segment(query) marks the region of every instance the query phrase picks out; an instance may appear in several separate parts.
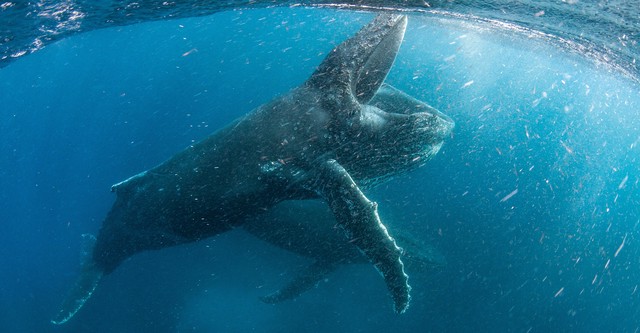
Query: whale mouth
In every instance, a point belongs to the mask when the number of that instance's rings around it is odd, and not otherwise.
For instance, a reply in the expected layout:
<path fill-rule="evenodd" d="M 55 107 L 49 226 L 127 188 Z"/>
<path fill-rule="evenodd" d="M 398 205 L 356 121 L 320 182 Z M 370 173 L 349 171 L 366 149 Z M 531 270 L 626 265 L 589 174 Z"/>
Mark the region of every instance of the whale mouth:
<path fill-rule="evenodd" d="M 454 120 L 437 109 L 422 101 L 415 98 L 388 84 L 383 84 L 368 104 L 374 106 L 395 117 L 411 117 L 417 125 L 414 129 L 420 132 L 424 131 L 442 140 L 449 136 L 453 130 L 455 126 Z"/>
<path fill-rule="evenodd" d="M 445 114 L 438 110 L 425 103 L 421 104 L 428 110 L 424 111 L 419 111 L 412 114 L 420 114 L 427 115 L 431 117 L 435 117 L 437 120 L 438 126 L 437 124 L 438 132 L 444 137 L 450 135 L 455 126 L 454 120 Z"/>
<path fill-rule="evenodd" d="M 417 112 L 412 115 L 427 119 L 425 127 L 422 129 L 427 132 L 442 143 L 446 138 L 450 136 L 455 126 L 455 122 L 449 117 L 438 110 L 433 108 L 429 106 L 430 110 L 427 111 Z"/>

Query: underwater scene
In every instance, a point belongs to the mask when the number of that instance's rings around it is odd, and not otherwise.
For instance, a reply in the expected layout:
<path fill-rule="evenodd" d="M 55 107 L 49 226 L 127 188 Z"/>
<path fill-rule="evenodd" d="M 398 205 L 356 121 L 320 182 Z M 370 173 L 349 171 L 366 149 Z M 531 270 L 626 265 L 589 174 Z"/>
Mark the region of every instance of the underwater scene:
<path fill-rule="evenodd" d="M 640 52 L 640 9 L 625 2 L 567 1 L 322 2 L 229 1 L 212 3 L 196 1 L 87 2 L 69 1 L 0 2 L 0 325 L 6 332 L 640 332 L 640 77 L 636 61 Z"/>

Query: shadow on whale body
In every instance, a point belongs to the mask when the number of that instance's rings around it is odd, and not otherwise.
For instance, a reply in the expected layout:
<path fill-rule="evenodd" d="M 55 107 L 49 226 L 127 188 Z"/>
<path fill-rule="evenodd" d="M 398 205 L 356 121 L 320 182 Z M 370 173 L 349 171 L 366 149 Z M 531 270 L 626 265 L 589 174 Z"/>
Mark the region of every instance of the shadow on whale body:
<path fill-rule="evenodd" d="M 261 298 L 265 303 L 277 303 L 295 298 L 315 286 L 341 265 L 360 264 L 367 264 L 368 260 L 337 226 L 335 219 L 326 204 L 320 200 L 308 200 L 300 201 L 288 200 L 278 204 L 264 214 L 248 219 L 241 228 L 259 239 L 277 247 L 311 259 L 315 262 L 301 271 L 283 288 Z M 446 260 L 440 252 L 430 245 L 399 228 L 391 226 L 394 237 L 403 250 L 403 261 L 410 273 L 421 272 L 427 272 L 446 265 Z"/>
<path fill-rule="evenodd" d="M 401 258 L 402 252 L 379 219 L 376 204 L 368 200 L 357 185 L 370 186 L 422 165 L 437 152 L 453 127 L 453 121 L 428 107 L 415 113 L 416 100 L 390 87 L 380 89 L 402 42 L 407 22 L 406 15 L 380 14 L 355 35 L 334 48 L 304 84 L 260 107 L 200 142 L 189 147 L 163 163 L 113 186 L 116 199 L 99 232 L 91 257 L 84 263 L 80 276 L 52 322 L 58 325 L 68 321 L 89 298 L 103 276 L 112 272 L 126 259 L 139 252 L 197 241 L 226 231 L 286 200 L 323 199 L 349 239 L 382 274 L 397 312 L 404 313 L 410 302 L 410 288 Z M 399 112 L 395 103 L 406 104 L 411 112 Z"/>

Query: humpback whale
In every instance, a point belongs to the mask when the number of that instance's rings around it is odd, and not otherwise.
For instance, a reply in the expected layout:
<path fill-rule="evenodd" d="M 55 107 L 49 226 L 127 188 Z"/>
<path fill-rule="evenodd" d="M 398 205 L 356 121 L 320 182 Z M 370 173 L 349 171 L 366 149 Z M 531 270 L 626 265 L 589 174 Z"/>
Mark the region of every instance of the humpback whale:
<path fill-rule="evenodd" d="M 369 263 L 368 259 L 349 240 L 339 227 L 326 204 L 320 200 L 312 200 L 296 201 L 290 200 L 281 202 L 262 215 L 249 219 L 242 225 L 242 229 L 261 240 L 280 248 L 311 259 L 313 263 L 308 267 L 300 272 L 284 287 L 271 294 L 260 298 L 267 303 L 276 303 L 295 298 L 304 292 L 312 288 L 329 274 L 341 265 Z M 443 255 L 433 247 L 410 234 L 398 228 L 390 228 L 397 242 L 403 249 L 403 261 L 406 265 L 409 272 L 425 271 L 441 267 L 447 264 Z"/>
<path fill-rule="evenodd" d="M 112 186 L 116 198 L 99 231 L 90 257 L 82 266 L 80 275 L 52 322 L 58 325 L 68 321 L 88 300 L 102 278 L 115 270 L 123 261 L 137 253 L 202 240 L 241 225 L 249 218 L 260 215 L 278 203 L 286 200 L 323 199 L 347 237 L 382 275 L 397 313 L 402 313 L 409 307 L 410 288 L 401 258 L 402 252 L 379 218 L 376 203 L 370 201 L 360 190 L 420 166 L 436 154 L 453 128 L 453 122 L 441 113 L 428 109 L 413 113 L 394 113 L 369 103 L 377 93 L 392 66 L 404 36 L 407 23 L 407 16 L 385 13 L 377 16 L 353 36 L 335 47 L 302 85 L 260 107 L 158 165 Z M 397 103 L 407 103 L 407 99 L 399 97 Z"/>

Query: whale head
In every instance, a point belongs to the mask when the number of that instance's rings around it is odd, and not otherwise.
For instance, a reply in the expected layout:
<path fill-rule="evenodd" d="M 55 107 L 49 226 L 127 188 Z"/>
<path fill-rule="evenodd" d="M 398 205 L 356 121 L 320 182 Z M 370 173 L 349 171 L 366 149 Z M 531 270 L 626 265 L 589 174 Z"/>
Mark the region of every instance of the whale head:
<path fill-rule="evenodd" d="M 325 59 L 307 82 L 305 86 L 323 91 L 323 98 L 319 101 L 330 117 L 328 128 L 332 138 L 333 152 L 337 161 L 347 169 L 353 178 L 362 186 L 373 186 L 392 177 L 423 165 L 439 151 L 445 139 L 449 136 L 455 124 L 450 118 L 427 104 L 391 86 L 383 83 L 394 62 L 403 39 L 407 24 L 407 16 L 381 13 L 355 35 L 336 47 Z"/>
<path fill-rule="evenodd" d="M 422 166 L 434 156 L 441 148 L 445 139 L 450 137 L 455 124 L 452 119 L 425 103 L 412 97 L 390 85 L 384 84 L 367 104 L 362 106 L 359 116 L 353 127 L 351 135 L 356 138 L 351 144 L 343 145 L 337 150 L 338 158 L 351 167 L 353 177 L 359 180 L 361 186 L 374 186 L 395 176 Z"/>

